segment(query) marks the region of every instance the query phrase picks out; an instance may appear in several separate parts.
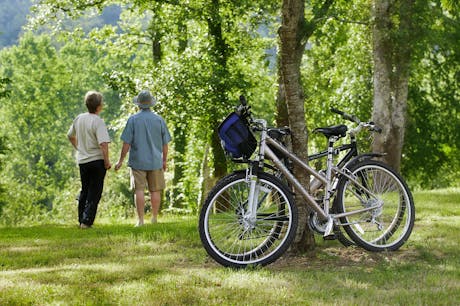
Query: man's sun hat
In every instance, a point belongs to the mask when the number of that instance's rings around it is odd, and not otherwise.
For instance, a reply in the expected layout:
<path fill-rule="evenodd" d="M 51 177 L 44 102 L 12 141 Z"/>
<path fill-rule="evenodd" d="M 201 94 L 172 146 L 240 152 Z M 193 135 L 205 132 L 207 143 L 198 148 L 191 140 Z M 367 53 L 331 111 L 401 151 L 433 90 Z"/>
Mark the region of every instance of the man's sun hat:
<path fill-rule="evenodd" d="M 148 90 L 142 90 L 133 100 L 134 104 L 135 104 L 141 108 L 147 108 L 151 107 L 155 105 L 157 101 L 156 100 L 151 94 Z"/>

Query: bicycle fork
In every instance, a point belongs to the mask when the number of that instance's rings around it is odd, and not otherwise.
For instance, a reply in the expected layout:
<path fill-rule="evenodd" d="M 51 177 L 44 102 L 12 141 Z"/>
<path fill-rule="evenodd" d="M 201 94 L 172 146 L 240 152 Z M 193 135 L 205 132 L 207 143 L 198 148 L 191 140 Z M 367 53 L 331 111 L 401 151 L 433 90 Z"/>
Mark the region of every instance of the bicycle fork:
<path fill-rule="evenodd" d="M 248 226 L 254 227 L 255 225 L 257 213 L 257 206 L 259 196 L 260 186 L 258 183 L 258 177 L 252 173 L 252 168 L 249 169 L 251 169 L 250 173 L 247 174 L 247 178 L 249 179 L 250 189 L 249 188 L 248 204 L 247 211 L 243 213 L 245 214 L 243 216 L 246 221 Z"/>
<path fill-rule="evenodd" d="M 253 167 L 247 168 L 246 179 L 249 184 L 249 192 L 247 200 L 247 207 L 245 211 L 242 211 L 242 217 L 245 231 L 253 230 L 256 226 L 257 216 L 257 211 L 269 194 L 270 194 L 271 190 L 261 185 L 259 179 L 257 175 L 253 173 L 252 168 Z M 264 195 L 260 196 L 261 192 Z"/>

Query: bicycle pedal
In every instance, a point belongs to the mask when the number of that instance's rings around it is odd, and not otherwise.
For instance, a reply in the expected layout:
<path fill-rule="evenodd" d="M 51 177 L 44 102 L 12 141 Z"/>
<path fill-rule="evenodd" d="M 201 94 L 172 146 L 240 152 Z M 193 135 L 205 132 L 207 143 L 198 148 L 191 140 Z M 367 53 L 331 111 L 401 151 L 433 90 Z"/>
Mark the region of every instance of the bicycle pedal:
<path fill-rule="evenodd" d="M 334 240 L 338 239 L 337 235 L 335 234 L 330 234 L 332 235 L 323 236 L 323 240 Z"/>

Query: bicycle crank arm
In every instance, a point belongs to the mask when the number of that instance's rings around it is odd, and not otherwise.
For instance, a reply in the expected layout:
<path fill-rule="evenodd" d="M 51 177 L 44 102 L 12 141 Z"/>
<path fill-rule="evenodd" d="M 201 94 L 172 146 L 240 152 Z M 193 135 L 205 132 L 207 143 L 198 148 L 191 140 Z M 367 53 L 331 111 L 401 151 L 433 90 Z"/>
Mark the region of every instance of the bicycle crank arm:
<path fill-rule="evenodd" d="M 328 239 L 326 238 L 334 235 L 333 231 L 334 225 L 334 218 L 330 215 L 329 214 L 328 220 L 326 225 L 325 230 L 323 237 L 324 239 Z"/>

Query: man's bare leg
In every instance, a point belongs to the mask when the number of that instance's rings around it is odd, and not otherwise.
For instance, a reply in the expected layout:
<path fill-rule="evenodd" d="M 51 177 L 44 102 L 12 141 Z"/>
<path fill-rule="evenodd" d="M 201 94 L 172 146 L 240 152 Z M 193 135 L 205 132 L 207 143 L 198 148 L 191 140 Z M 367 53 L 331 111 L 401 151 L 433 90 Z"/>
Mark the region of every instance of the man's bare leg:
<path fill-rule="evenodd" d="M 151 203 L 152 213 L 152 217 L 151 222 L 156 224 L 158 215 L 160 205 L 161 197 L 161 193 L 160 191 L 150 192 L 151 200 L 150 198 Z"/>
<path fill-rule="evenodd" d="M 138 221 L 136 225 L 137 226 L 142 226 L 144 223 L 144 210 L 145 204 L 144 191 L 142 190 L 136 190 L 135 193 L 134 197 L 137 213 L 138 217 Z"/>

